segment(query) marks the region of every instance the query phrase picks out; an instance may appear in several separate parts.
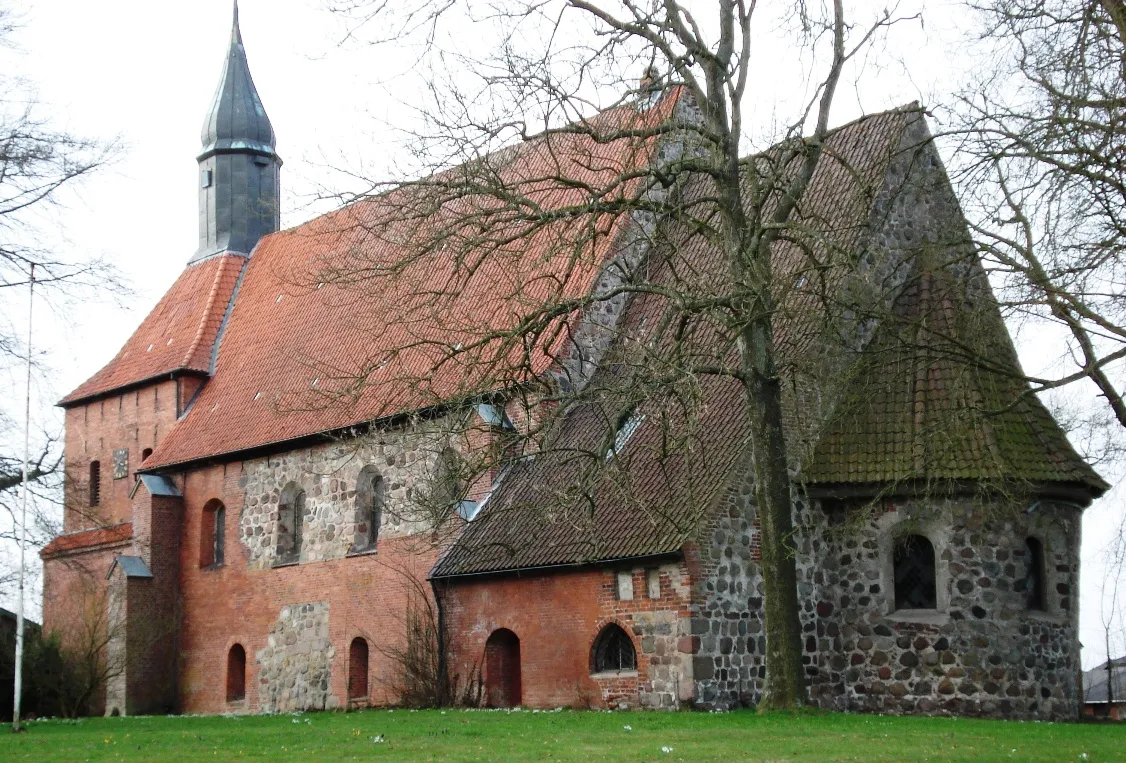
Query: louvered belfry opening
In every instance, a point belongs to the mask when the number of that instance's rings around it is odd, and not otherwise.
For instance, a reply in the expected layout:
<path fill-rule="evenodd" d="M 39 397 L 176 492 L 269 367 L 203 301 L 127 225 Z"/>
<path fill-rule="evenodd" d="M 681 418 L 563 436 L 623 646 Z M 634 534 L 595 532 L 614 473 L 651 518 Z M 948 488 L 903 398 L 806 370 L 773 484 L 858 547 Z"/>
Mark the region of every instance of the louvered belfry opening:
<path fill-rule="evenodd" d="M 94 459 L 89 466 L 89 506 L 94 507 L 100 505 L 100 461 Z"/>
<path fill-rule="evenodd" d="M 895 604 L 897 609 L 937 609 L 937 595 L 934 548 L 928 539 L 920 535 L 909 535 L 897 541 L 894 553 Z"/>

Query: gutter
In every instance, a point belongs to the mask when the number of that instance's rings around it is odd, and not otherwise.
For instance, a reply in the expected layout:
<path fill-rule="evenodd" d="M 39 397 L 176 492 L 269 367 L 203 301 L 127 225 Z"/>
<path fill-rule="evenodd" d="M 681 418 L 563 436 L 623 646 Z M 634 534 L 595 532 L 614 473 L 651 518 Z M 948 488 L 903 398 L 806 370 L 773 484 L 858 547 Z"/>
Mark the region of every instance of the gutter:
<path fill-rule="evenodd" d="M 439 580 L 452 580 L 462 578 L 482 577 L 507 574 L 519 577 L 521 573 L 531 573 L 558 570 L 578 570 L 586 568 L 606 566 L 649 559 L 683 559 L 683 550 L 679 548 L 676 550 L 609 558 L 590 561 L 567 563 L 560 563 L 479 571 L 475 572 L 457 573 L 442 575 L 436 575 L 432 572 L 427 578 L 432 581 Z"/>

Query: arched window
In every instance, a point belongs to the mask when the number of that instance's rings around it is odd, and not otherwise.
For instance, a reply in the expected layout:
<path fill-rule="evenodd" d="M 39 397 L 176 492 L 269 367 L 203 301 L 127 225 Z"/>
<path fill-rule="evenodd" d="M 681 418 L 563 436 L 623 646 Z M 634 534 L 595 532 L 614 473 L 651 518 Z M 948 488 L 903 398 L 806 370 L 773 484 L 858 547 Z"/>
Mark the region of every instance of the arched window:
<path fill-rule="evenodd" d="M 281 492 L 278 509 L 277 560 L 280 564 L 299 561 L 302 543 L 302 535 L 306 506 L 306 493 L 295 483 L 291 482 Z"/>
<path fill-rule="evenodd" d="M 246 675 L 246 656 L 245 649 L 239 644 L 234 644 L 228 652 L 227 664 L 226 697 L 227 702 L 239 701 L 245 699 Z"/>
<path fill-rule="evenodd" d="M 225 559 L 225 507 L 219 500 L 213 499 L 204 506 L 201 518 L 200 539 L 200 567 L 208 567 L 223 564 Z"/>
<path fill-rule="evenodd" d="M 356 528 L 353 548 L 357 550 L 376 548 L 383 510 L 386 500 L 386 483 L 373 467 L 367 466 L 362 469 L 357 479 L 355 500 L 356 514 Z"/>
<path fill-rule="evenodd" d="M 146 460 L 152 454 L 153 450 L 152 448 L 145 448 L 142 452 L 142 462 Z"/>
<path fill-rule="evenodd" d="M 349 651 L 348 699 L 359 699 L 368 697 L 368 675 L 369 665 L 368 661 L 369 649 L 366 639 L 357 636 L 351 643 Z"/>
<path fill-rule="evenodd" d="M 1027 537 L 1025 544 L 1025 559 L 1024 591 L 1027 607 L 1031 610 L 1047 611 L 1046 592 L 1046 559 L 1043 544 L 1037 537 Z"/>
<path fill-rule="evenodd" d="M 89 506 L 93 507 L 100 505 L 100 461 L 94 459 L 89 466 Z"/>
<path fill-rule="evenodd" d="M 637 666 L 636 653 L 632 639 L 620 626 L 611 623 L 604 627 L 595 641 L 592 649 L 591 670 L 595 673 L 610 672 L 635 671 Z"/>
<path fill-rule="evenodd" d="M 452 448 L 445 448 L 439 456 L 435 478 L 435 487 L 434 494 L 441 507 L 453 506 L 461 499 L 464 488 L 462 471 L 463 463 L 461 456 Z"/>
<path fill-rule="evenodd" d="M 908 535 L 896 542 L 893 555 L 895 600 L 896 609 L 937 609 L 937 592 L 934 548 L 928 539 L 920 535 Z"/>

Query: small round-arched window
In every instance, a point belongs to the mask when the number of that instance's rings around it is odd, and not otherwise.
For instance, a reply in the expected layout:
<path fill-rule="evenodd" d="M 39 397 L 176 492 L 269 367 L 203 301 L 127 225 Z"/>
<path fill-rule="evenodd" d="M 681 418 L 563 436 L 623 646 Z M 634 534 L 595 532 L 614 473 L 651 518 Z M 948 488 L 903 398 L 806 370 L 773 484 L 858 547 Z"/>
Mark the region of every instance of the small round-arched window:
<path fill-rule="evenodd" d="M 279 500 L 277 538 L 277 561 L 284 563 L 299 561 L 301 551 L 306 499 L 305 491 L 292 481 L 282 490 Z"/>
<path fill-rule="evenodd" d="M 382 517 L 382 513 L 386 500 L 386 483 L 374 467 L 366 466 L 361 471 L 357 479 L 355 495 L 356 529 L 353 544 L 354 549 L 372 549 L 376 548 Z"/>
<path fill-rule="evenodd" d="M 895 604 L 896 609 L 937 609 L 937 596 L 935 555 L 934 548 L 930 541 L 922 535 L 912 534 L 899 539 L 895 544 L 893 556 Z"/>
<path fill-rule="evenodd" d="M 591 668 L 593 673 L 635 671 L 637 667 L 636 651 L 632 640 L 626 632 L 618 625 L 611 623 L 604 627 L 596 639 L 592 648 Z"/>

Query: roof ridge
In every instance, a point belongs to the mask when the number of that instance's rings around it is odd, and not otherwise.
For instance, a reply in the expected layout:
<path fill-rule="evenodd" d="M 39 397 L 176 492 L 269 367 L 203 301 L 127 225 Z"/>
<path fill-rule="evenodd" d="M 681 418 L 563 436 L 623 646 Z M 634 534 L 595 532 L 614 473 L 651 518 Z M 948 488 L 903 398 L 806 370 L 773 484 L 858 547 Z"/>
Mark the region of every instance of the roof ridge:
<path fill-rule="evenodd" d="M 264 235 L 261 240 L 280 235 L 293 233 L 306 226 L 326 219 L 358 204 L 375 201 L 408 187 L 422 184 L 427 181 L 488 160 L 507 161 L 505 154 L 524 150 L 532 143 L 556 136 L 564 136 L 580 134 L 566 131 L 568 127 L 592 125 L 600 118 L 615 111 L 628 108 L 636 109 L 638 104 L 623 100 L 598 111 L 590 116 L 581 116 L 559 127 L 548 128 L 519 140 L 485 152 L 477 156 L 467 157 L 458 163 L 419 177 L 395 181 L 385 181 L 388 187 L 377 192 L 365 193 L 306 220 Z M 672 105 L 668 114 L 655 124 L 660 124 L 675 117 L 675 104 L 684 93 L 683 85 L 675 84 L 669 86 L 657 105 L 665 104 L 667 98 Z M 636 113 L 641 114 L 655 110 L 655 106 Z M 648 138 L 660 137 L 658 133 Z"/>
<path fill-rule="evenodd" d="M 181 367 L 191 367 L 192 360 L 203 341 L 210 319 L 211 314 L 218 297 L 230 259 L 224 254 L 223 260 L 214 275 L 207 301 L 201 313 L 196 333 L 185 354 L 181 363 Z"/>

